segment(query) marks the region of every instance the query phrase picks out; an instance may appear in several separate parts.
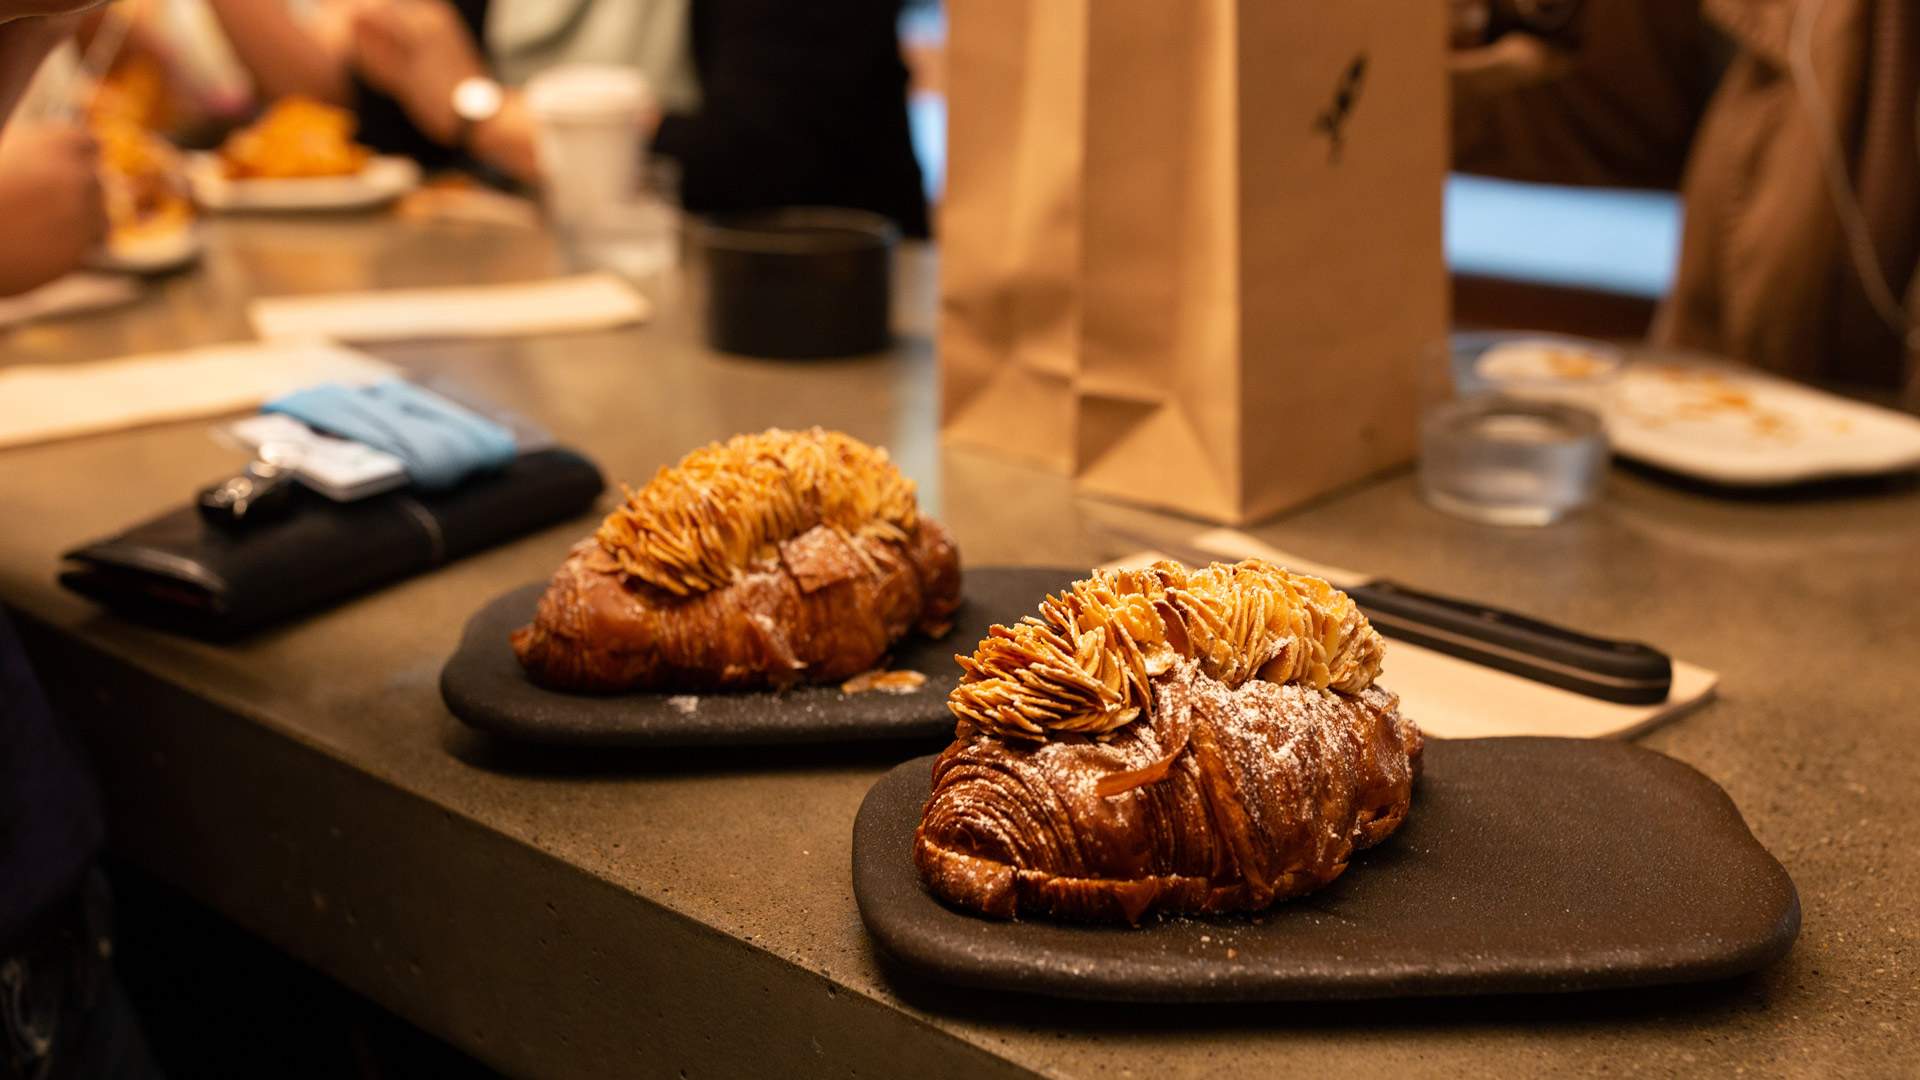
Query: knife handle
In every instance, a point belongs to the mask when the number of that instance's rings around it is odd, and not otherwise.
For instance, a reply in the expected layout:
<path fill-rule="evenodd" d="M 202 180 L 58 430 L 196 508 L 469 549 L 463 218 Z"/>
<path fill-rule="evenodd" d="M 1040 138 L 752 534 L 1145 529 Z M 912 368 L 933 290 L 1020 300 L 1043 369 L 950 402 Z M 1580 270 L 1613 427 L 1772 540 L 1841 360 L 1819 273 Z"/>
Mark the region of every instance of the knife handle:
<path fill-rule="evenodd" d="M 1673 669 L 1669 656 L 1645 644 L 1594 637 L 1498 608 L 1414 590 L 1383 580 L 1345 590 L 1383 634 L 1590 697 L 1626 704 L 1658 704 L 1668 699 Z"/>

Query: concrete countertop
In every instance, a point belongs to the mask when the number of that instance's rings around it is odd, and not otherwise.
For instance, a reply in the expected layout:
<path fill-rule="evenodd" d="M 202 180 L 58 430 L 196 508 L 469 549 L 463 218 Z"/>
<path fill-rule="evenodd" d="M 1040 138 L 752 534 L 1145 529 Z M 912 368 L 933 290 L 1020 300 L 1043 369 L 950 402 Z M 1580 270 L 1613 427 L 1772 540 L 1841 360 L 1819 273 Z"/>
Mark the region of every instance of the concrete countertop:
<path fill-rule="evenodd" d="M 1298 554 L 1516 608 L 1598 633 L 1638 637 L 1722 672 L 1720 700 L 1642 738 L 1721 783 L 1800 887 L 1805 929 L 1785 962 L 1734 984 L 1585 997 L 1160 1009 L 1014 1000 L 916 985 L 883 968 L 863 934 L 848 882 L 850 821 L 869 783 L 923 745 L 624 754 L 533 751 L 490 743 L 452 720 L 436 694 L 437 672 L 468 614 L 499 591 L 545 578 L 592 519 L 571 522 L 233 646 L 206 645 L 123 624 L 62 591 L 53 581 L 60 551 L 175 505 L 238 463 L 197 421 L 0 452 L 0 599 L 22 616 L 39 661 L 88 735 L 112 794 L 116 845 L 285 949 L 506 1071 L 551 1074 L 1047 1074 L 1108 1077 L 1314 1071 L 1415 1076 L 1672 1071 L 1895 1074 L 1920 1054 L 1920 850 L 1901 823 L 1920 782 L 1920 496 L 1911 485 L 1866 485 L 1789 498 L 1728 498 L 1616 469 L 1602 506 L 1537 532 L 1478 527 L 1428 510 L 1403 475 L 1357 489 L 1255 531 Z M 967 562 L 1087 565 L 1117 554 L 1102 529 L 1178 530 L 1171 518 L 1072 498 L 1062 477 L 937 445 L 931 255 L 911 250 L 900 260 L 902 338 L 892 355 L 844 362 L 770 363 L 715 356 L 701 348 L 688 285 L 669 290 L 657 321 L 634 330 L 512 342 L 412 345 L 374 350 L 417 371 L 452 374 L 542 420 L 618 478 L 637 482 L 699 442 L 770 425 L 826 424 L 889 447 L 960 541 Z M 120 311 L 0 335 L 0 363 L 82 360 L 247 336 L 240 306 L 249 295 L 538 277 L 561 265 L 548 240 L 529 230 L 347 218 L 213 222 L 206 262 Z"/>

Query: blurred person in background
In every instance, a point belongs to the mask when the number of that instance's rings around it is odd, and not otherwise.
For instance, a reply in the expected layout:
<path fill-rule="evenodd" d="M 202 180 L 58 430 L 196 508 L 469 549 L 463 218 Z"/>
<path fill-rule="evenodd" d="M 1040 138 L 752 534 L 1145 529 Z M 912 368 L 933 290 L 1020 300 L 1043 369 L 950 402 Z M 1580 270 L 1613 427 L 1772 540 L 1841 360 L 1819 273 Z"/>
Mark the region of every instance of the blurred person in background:
<path fill-rule="evenodd" d="M 906 111 L 907 74 L 896 37 L 900 0 L 835 0 L 826 4 L 784 0 L 336 0 L 304 23 L 280 0 L 209 0 L 265 97 L 300 95 L 356 109 L 365 141 L 383 151 L 408 153 L 431 167 L 468 158 L 524 184 L 540 181 L 533 123 L 519 88 L 534 73 L 565 62 L 589 62 L 636 67 L 648 79 L 660 104 L 651 151 L 678 164 L 681 204 L 697 213 L 804 204 L 856 207 L 887 215 L 910 236 L 927 235 L 928 217 L 919 167 L 913 155 Z"/>
<path fill-rule="evenodd" d="M 104 878 L 95 866 L 105 827 L 100 798 L 84 758 L 57 725 L 9 622 L 0 611 L 0 1077 L 46 1080 L 74 1077 L 156 1077 L 136 1018 L 111 967 L 109 900 Z M 90 143 L 75 132 L 46 131 L 9 139 L 0 160 L 0 218 L 7 242 L 0 244 L 0 292 L 62 272 L 97 241 L 104 229 Z M 56 0 L 0 0 L 0 136 L 44 55 L 73 31 L 69 15 L 89 4 Z"/>
<path fill-rule="evenodd" d="M 0 129 L 0 221 L 5 223 L 5 243 L 0 245 L 0 296 L 18 294 L 78 269 L 86 256 L 105 237 L 106 219 L 97 172 L 97 155 L 92 139 L 78 127 L 63 125 L 12 125 Z M 64 12 L 87 7 L 89 3 L 56 0 L 0 1 L 0 125 L 10 117 L 46 55 L 74 32 L 76 18 Z"/>
<path fill-rule="evenodd" d="M 1920 409 L 1920 129 L 1920 4 L 1895 0 L 1449 0 L 1454 36 L 1454 164 L 1460 170 L 1530 181 L 1678 189 L 1686 217 L 1675 283 L 1651 330 L 1655 344 L 1708 351 L 1801 378 L 1878 389 Z"/>
<path fill-rule="evenodd" d="M 57 725 L 4 611 L 0 611 L 0 1079 L 62 1080 L 73 1077 L 157 1077 L 137 1020 L 110 965 L 111 931 L 107 885 L 95 865 L 105 829 L 100 797 L 84 758 Z M 83 0 L 0 0 L 0 136 L 8 136 L 0 161 L 0 292 L 26 287 L 71 268 L 105 231 L 91 144 L 78 132 L 56 129 L 9 133 L 8 121 L 42 59 L 74 29 L 70 13 L 91 5 Z"/>
<path fill-rule="evenodd" d="M 0 246 L 0 297 L 21 293 L 81 268 L 87 256 L 106 239 L 107 221 L 97 169 L 97 149 L 91 136 L 78 126 L 49 124 L 20 124 L 0 135 L 0 222 L 5 222 L 5 243 Z"/>

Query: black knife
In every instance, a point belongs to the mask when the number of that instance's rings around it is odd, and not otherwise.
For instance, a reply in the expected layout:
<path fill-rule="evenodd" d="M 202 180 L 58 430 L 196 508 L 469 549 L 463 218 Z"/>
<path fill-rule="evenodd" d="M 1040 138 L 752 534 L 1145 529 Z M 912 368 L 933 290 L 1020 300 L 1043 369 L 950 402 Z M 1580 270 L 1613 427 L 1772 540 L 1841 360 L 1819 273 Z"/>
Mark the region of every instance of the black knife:
<path fill-rule="evenodd" d="M 1627 704 L 1648 705 L 1666 702 L 1671 689 L 1672 663 L 1666 654 L 1645 644 L 1595 637 L 1497 607 L 1417 590 L 1382 579 L 1359 579 L 1282 555 L 1273 561 L 1324 577 L 1351 596 L 1381 634 L 1502 671 L 1598 699 Z M 1216 561 L 1232 561 L 1232 557 L 1191 546 L 1138 536 L 1125 536 L 1126 540 L 1199 566 Z"/>

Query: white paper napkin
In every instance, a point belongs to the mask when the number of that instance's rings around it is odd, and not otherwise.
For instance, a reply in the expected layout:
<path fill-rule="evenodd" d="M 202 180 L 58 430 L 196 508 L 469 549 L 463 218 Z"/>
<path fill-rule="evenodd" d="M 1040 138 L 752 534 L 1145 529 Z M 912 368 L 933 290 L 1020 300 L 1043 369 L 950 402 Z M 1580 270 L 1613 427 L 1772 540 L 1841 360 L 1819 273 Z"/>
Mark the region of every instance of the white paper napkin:
<path fill-rule="evenodd" d="M 1444 739 L 1524 735 L 1630 738 L 1711 699 L 1719 675 L 1703 667 L 1674 659 L 1672 688 L 1667 701 L 1653 705 L 1625 705 L 1574 693 L 1389 637 L 1380 683 L 1400 695 L 1405 714 L 1417 722 L 1424 733 Z M 1190 543 L 1227 559 L 1258 557 L 1324 576 L 1337 585 L 1358 575 L 1296 558 L 1249 535 L 1228 529 L 1211 529 L 1191 539 Z M 1114 561 L 1107 566 L 1141 566 L 1162 556 L 1145 550 Z"/>
<path fill-rule="evenodd" d="M 0 448 L 144 425 L 245 410 L 288 391 L 321 382 L 369 383 L 398 375 L 398 368 L 363 353 L 333 345 L 310 343 L 239 343 L 93 362 L 52 365 L 25 365 L 0 368 Z"/>
<path fill-rule="evenodd" d="M 623 280 L 611 274 L 587 274 L 526 284 L 392 290 L 261 299 L 250 304 L 250 319 L 262 339 L 365 341 L 440 338 L 480 338 L 546 334 L 611 328 L 644 320 L 651 313 L 648 301 Z"/>

